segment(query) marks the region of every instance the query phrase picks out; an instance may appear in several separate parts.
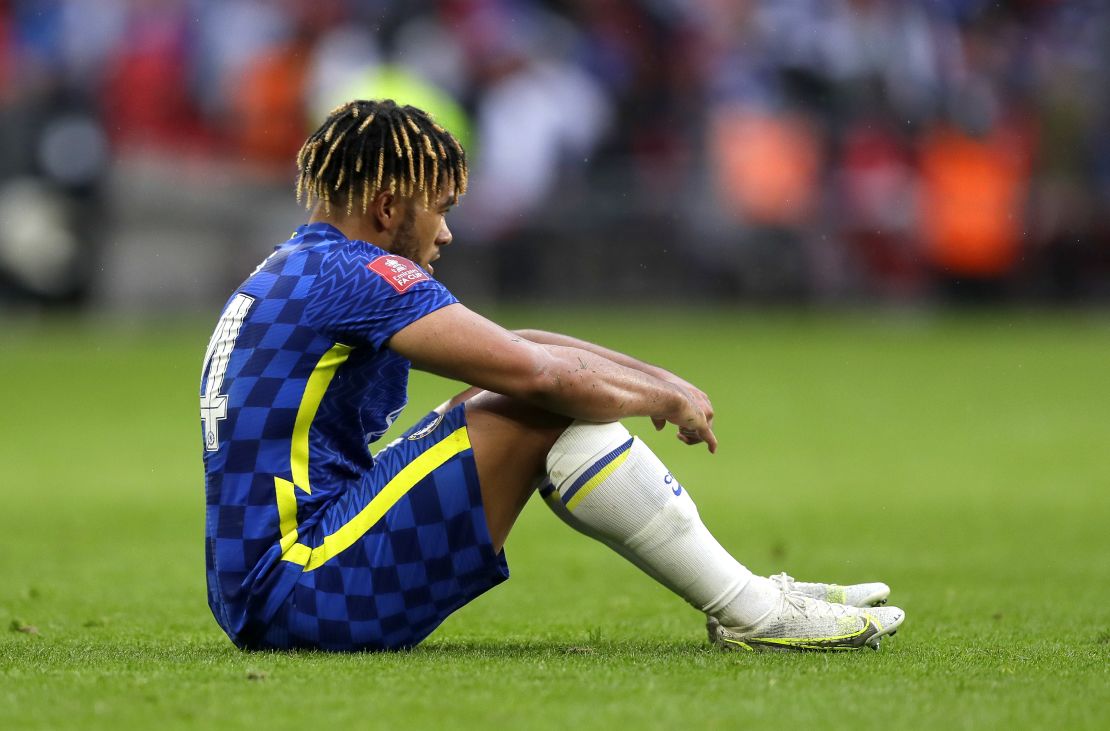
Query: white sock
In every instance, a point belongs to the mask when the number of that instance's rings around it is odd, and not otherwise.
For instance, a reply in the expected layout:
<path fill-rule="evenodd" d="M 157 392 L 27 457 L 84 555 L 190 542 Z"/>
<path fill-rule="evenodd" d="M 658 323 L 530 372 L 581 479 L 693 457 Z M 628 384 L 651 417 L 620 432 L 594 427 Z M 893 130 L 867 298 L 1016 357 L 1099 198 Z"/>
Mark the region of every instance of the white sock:
<path fill-rule="evenodd" d="M 558 439 L 547 457 L 548 483 L 540 492 L 554 512 L 575 529 L 609 546 L 698 609 L 730 627 L 749 627 L 759 622 L 776 606 L 781 591 L 767 578 L 756 576 L 733 558 L 714 538 L 702 522 L 691 497 L 647 446 L 618 423 L 598 424 L 575 421 Z"/>

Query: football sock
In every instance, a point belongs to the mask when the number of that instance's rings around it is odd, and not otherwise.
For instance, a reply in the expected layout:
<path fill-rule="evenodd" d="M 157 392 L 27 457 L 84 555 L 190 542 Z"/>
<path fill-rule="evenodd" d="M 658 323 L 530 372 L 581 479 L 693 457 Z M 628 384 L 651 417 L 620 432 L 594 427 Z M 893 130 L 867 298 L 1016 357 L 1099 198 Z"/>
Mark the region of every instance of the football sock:
<path fill-rule="evenodd" d="M 719 544 L 702 522 L 692 498 L 650 449 L 618 423 L 598 424 L 576 421 L 559 437 L 547 456 L 548 480 L 541 489 L 541 495 L 556 514 L 575 529 L 611 547 L 656 580 L 684 598 L 691 605 L 731 627 L 749 627 L 759 622 L 775 607 L 782 592 L 771 580 L 754 575 Z"/>

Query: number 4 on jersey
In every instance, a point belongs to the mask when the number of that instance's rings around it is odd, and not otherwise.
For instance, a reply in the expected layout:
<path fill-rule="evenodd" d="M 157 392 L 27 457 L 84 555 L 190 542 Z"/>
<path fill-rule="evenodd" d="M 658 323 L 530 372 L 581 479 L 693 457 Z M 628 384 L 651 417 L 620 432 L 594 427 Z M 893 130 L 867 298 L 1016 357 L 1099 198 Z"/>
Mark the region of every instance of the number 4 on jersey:
<path fill-rule="evenodd" d="M 218 424 L 227 417 L 227 396 L 220 393 L 232 351 L 247 313 L 254 302 L 253 298 L 244 294 L 238 294 L 232 299 L 219 320 L 206 351 L 202 373 L 206 373 L 200 398 L 200 410 L 206 451 L 217 451 L 219 446 Z"/>

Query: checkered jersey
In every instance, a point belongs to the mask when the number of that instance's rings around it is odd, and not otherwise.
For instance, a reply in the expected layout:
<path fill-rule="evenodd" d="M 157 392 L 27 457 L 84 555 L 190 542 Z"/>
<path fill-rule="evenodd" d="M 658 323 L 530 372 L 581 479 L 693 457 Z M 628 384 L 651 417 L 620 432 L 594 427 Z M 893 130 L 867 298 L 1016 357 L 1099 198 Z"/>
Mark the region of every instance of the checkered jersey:
<path fill-rule="evenodd" d="M 375 464 L 367 445 L 380 437 L 405 407 L 409 362 L 385 346 L 394 333 L 433 311 L 457 300 L 418 266 L 366 242 L 348 239 L 328 223 L 303 225 L 242 284 L 227 303 L 207 350 L 201 384 L 201 417 L 207 492 L 206 551 L 209 602 L 222 628 L 235 637 L 249 618 L 265 621 L 290 592 L 303 566 L 281 560 L 283 553 L 308 539 L 327 506 L 363 479 Z"/>

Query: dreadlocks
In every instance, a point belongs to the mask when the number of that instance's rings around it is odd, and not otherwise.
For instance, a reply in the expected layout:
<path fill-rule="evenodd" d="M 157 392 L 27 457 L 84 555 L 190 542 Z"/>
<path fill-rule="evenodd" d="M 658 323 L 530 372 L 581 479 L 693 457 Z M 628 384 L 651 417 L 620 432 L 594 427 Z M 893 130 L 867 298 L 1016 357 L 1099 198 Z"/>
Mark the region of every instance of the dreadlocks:
<path fill-rule="evenodd" d="M 467 190 L 468 172 L 465 152 L 453 135 L 434 121 L 428 113 L 409 105 L 399 106 L 392 100 L 373 101 L 355 100 L 336 108 L 303 145 L 298 155 L 297 200 L 310 207 L 317 201 L 322 202 L 327 213 L 334 206 L 345 206 L 347 214 L 352 213 L 357 201 L 363 213 L 367 210 L 370 200 L 382 190 L 403 197 L 421 196 L 429 209 L 445 190 L 452 189 L 457 197 Z"/>

